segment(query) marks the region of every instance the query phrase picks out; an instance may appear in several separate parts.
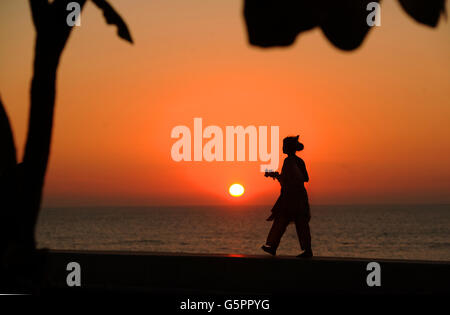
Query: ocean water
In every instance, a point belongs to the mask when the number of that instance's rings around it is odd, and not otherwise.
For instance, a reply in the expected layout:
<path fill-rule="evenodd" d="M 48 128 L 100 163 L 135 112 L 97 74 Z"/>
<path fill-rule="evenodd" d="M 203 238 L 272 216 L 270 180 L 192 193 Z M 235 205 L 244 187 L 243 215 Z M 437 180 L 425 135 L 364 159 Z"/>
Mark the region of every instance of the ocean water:
<path fill-rule="evenodd" d="M 191 206 L 187 207 L 102 207 L 80 208 L 44 208 L 40 215 L 37 228 L 37 246 L 55 249 L 147 251 L 195 253 L 256 254 L 264 254 L 259 247 L 264 243 L 272 223 L 264 220 L 270 213 L 271 206 Z M 450 205 L 402 206 L 312 206 L 311 232 L 314 253 L 318 256 L 410 259 L 450 261 Z M 279 255 L 297 255 L 300 251 L 294 225 L 290 225 L 282 239 L 278 252 Z"/>

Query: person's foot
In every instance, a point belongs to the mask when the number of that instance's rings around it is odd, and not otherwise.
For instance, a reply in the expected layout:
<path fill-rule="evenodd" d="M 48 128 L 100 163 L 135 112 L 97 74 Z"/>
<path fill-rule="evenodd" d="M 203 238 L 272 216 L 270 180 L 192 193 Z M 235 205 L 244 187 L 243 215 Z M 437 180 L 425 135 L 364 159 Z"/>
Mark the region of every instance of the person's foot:
<path fill-rule="evenodd" d="M 274 249 L 270 246 L 264 245 L 261 247 L 261 249 L 270 254 L 274 256 L 276 255 L 276 249 Z"/>
<path fill-rule="evenodd" d="M 305 250 L 304 252 L 296 256 L 298 258 L 309 258 L 313 257 L 313 253 L 312 250 Z"/>

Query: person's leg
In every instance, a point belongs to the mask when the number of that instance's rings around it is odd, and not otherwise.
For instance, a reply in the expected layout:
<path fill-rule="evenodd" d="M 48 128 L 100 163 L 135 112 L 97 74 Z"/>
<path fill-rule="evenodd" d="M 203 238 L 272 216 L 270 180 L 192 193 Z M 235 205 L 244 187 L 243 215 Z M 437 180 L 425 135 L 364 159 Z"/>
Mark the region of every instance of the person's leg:
<path fill-rule="evenodd" d="M 275 218 L 267 238 L 266 245 L 270 246 L 273 251 L 275 252 L 279 245 L 281 239 L 284 233 L 289 222 L 288 220 L 282 217 L 278 217 L 276 218 Z"/>
<path fill-rule="evenodd" d="M 299 219 L 295 221 L 296 229 L 296 230 L 300 245 L 301 249 L 308 253 L 312 253 L 311 242 L 311 236 L 310 232 L 309 221 L 304 219 Z"/>

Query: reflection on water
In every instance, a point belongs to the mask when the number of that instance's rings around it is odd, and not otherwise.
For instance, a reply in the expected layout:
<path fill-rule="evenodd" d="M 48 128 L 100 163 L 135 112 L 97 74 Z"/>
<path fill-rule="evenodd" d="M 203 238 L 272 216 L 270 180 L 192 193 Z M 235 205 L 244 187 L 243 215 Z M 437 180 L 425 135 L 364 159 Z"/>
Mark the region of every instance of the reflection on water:
<path fill-rule="evenodd" d="M 265 221 L 271 206 L 197 206 L 195 207 L 146 207 L 118 208 L 108 207 L 86 208 L 48 208 L 43 210 L 39 219 L 37 233 L 38 246 L 59 249 L 118 250 L 205 253 L 220 253 L 237 255 L 248 254 L 263 254 L 259 247 L 264 243 L 271 223 Z M 313 206 L 311 225 L 314 251 L 317 256 L 392 258 L 435 260 L 450 260 L 450 206 Z M 294 226 L 289 226 L 282 240 L 278 251 L 278 255 L 297 255 L 300 251 Z"/>

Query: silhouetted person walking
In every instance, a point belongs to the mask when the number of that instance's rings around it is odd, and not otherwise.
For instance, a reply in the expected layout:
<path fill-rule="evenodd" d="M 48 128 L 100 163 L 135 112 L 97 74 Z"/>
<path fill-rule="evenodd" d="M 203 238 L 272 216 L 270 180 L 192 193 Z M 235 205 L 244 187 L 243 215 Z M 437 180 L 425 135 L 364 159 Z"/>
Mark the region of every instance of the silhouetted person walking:
<path fill-rule="evenodd" d="M 310 209 L 307 192 L 304 186 L 304 182 L 308 182 L 309 178 L 304 161 L 296 155 L 296 151 L 300 151 L 304 148 L 303 144 L 298 141 L 299 136 L 294 137 L 287 137 L 283 139 L 283 153 L 288 155 L 285 159 L 282 168 L 281 175 L 277 172 L 266 172 L 265 176 L 275 178 L 281 183 L 281 193 L 272 210 L 272 214 L 266 221 L 274 221 L 270 231 L 265 245 L 261 248 L 272 255 L 275 255 L 281 239 L 289 223 L 295 223 L 297 233 L 301 248 L 304 252 L 296 257 L 308 258 L 313 256 L 311 245 L 311 238 L 309 225 L 310 217 Z"/>

